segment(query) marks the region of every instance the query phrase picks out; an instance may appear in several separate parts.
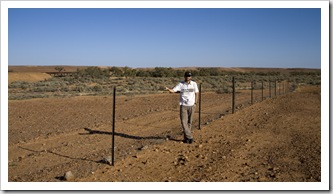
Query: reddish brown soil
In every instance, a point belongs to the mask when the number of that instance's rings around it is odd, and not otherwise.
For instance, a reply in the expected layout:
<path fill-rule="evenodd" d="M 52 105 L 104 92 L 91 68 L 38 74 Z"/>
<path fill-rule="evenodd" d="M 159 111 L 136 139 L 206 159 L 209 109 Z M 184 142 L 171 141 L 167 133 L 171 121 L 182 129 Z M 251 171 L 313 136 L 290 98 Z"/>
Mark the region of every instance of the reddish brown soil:
<path fill-rule="evenodd" d="M 39 99 L 16 101 L 9 101 L 8 120 L 8 181 L 13 182 L 55 182 L 64 181 L 64 173 L 71 171 L 75 178 L 71 181 L 82 182 L 114 182 L 118 181 L 131 182 L 185 182 L 205 181 L 210 182 L 321 182 L 321 104 L 320 87 L 303 87 L 294 92 L 270 98 L 252 105 L 248 103 L 250 99 L 249 94 L 238 94 L 236 112 L 231 115 L 231 96 L 226 94 L 202 93 L 201 130 L 198 130 L 198 113 L 196 113 L 193 132 L 195 139 L 194 144 L 185 144 L 181 142 L 182 138 L 178 109 L 178 94 L 164 94 L 117 97 L 116 109 L 115 158 L 115 166 L 108 165 L 102 160 L 111 155 L 112 107 L 112 96 L 98 97 L 78 97 L 58 99 Z"/>

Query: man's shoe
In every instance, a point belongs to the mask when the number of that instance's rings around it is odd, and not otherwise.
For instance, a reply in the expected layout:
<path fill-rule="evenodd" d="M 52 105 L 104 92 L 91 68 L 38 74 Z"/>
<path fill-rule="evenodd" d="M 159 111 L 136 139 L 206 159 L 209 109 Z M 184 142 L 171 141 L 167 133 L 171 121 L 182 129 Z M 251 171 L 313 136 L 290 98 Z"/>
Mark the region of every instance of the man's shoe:
<path fill-rule="evenodd" d="M 185 139 L 184 138 L 183 143 L 192 144 L 193 143 L 193 139 Z"/>

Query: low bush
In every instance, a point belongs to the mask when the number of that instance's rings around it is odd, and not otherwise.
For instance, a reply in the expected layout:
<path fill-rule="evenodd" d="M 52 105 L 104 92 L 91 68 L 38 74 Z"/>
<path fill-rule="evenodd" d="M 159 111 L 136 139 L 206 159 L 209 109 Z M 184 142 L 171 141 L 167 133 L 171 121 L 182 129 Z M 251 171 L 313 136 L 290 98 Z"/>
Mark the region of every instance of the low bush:
<path fill-rule="evenodd" d="M 147 71 L 131 69 L 132 68 L 119 68 L 115 67 L 104 69 L 96 67 L 92 67 L 84 70 L 78 70 L 77 74 L 71 76 L 57 77 L 53 77 L 43 81 L 32 83 L 21 81 L 13 82 L 8 86 L 9 90 L 9 99 L 24 99 L 40 97 L 58 97 L 84 95 L 108 95 L 113 93 L 113 89 L 116 85 L 118 95 L 150 94 L 153 93 L 165 92 L 165 87 L 173 87 L 179 82 L 183 80 L 183 71 L 167 68 L 157 68 Z M 290 88 L 295 89 L 299 83 L 317 85 L 321 84 L 320 74 L 316 73 L 296 73 L 292 74 L 268 73 L 247 73 L 227 72 L 217 71 L 213 68 L 200 68 L 194 72 L 193 80 L 202 85 L 203 91 L 211 91 L 219 93 L 228 93 L 232 92 L 232 79 L 235 78 L 236 85 L 236 89 L 251 89 L 251 82 L 254 81 L 254 89 L 262 89 L 261 81 L 264 81 L 264 88 L 268 89 L 271 82 L 271 88 L 275 88 L 275 80 L 277 84 L 286 79 Z"/>

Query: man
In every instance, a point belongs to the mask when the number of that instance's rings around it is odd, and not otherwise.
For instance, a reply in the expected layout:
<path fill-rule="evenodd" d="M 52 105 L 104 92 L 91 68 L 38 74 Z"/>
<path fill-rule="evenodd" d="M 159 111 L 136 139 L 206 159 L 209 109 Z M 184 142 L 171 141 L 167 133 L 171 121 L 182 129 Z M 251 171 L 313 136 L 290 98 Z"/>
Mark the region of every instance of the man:
<path fill-rule="evenodd" d="M 192 73 L 190 72 L 185 72 L 184 77 L 184 81 L 183 81 L 179 83 L 172 89 L 166 87 L 166 90 L 172 93 L 180 92 L 180 116 L 183 132 L 184 130 L 184 141 L 182 142 L 190 144 L 194 141 L 192 136 L 191 127 L 195 110 L 195 106 L 197 105 L 198 97 L 198 92 L 199 92 L 198 88 L 197 83 L 191 80 L 192 78 Z"/>

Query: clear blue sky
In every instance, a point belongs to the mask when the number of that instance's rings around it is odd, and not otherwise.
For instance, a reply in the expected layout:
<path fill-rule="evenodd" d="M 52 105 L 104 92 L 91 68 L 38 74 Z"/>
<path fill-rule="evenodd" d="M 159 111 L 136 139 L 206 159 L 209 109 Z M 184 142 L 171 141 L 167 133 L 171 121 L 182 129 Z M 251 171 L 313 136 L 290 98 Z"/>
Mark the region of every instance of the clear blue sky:
<path fill-rule="evenodd" d="M 52 9 L 10 8 L 8 17 L 9 59 L 9 65 L 85 65 L 143 67 L 185 67 L 189 66 L 204 67 L 265 67 L 296 68 L 321 68 L 321 14 L 320 9 L 310 8 L 299 9 L 289 8 L 284 9 L 274 8 L 270 9 L 240 8 L 219 8 L 197 9 L 184 8 L 172 9 L 115 8 L 95 9 Z"/>

